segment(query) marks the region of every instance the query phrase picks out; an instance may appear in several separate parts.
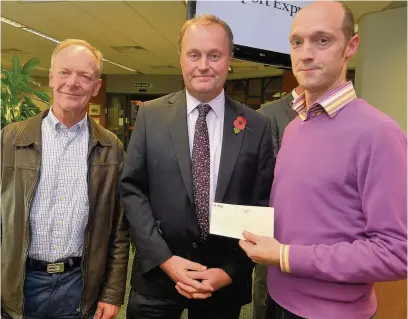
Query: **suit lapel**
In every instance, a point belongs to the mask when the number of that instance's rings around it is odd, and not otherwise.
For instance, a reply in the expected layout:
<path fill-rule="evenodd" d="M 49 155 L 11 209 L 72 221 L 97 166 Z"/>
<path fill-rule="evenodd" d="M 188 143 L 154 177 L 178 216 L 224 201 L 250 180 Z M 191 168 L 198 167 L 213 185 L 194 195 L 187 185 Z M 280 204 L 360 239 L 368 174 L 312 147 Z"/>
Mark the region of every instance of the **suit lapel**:
<path fill-rule="evenodd" d="M 292 105 L 291 104 L 293 100 L 293 96 L 292 93 L 289 93 L 286 100 L 287 102 L 286 112 L 291 122 L 297 115 L 297 112 L 292 109 Z"/>
<path fill-rule="evenodd" d="M 191 159 L 189 145 L 189 141 L 187 123 L 187 106 L 185 90 L 178 92 L 169 99 L 169 103 L 166 107 L 166 112 L 167 122 L 173 146 L 178 162 L 183 181 L 185 185 L 187 193 L 190 199 L 191 203 L 194 203 L 192 178 L 191 167 Z"/>
<path fill-rule="evenodd" d="M 245 116 L 244 112 L 240 112 L 237 105 L 226 96 L 225 108 L 223 132 L 223 136 L 222 149 L 218 177 L 215 199 L 216 202 L 222 202 L 232 174 L 239 155 L 243 139 L 248 130 L 244 130 L 236 134 L 233 131 L 234 128 L 233 123 L 237 116 L 241 115 Z M 250 128 L 250 123 L 247 124 Z"/>
<path fill-rule="evenodd" d="M 177 93 L 169 99 L 169 103 L 166 107 L 166 114 L 167 122 L 173 146 L 178 162 L 183 181 L 185 185 L 187 193 L 190 199 L 191 203 L 194 203 L 190 153 L 187 123 L 187 112 L 185 92 L 184 90 Z M 226 96 L 224 120 L 222 148 L 216 192 L 215 197 L 215 201 L 220 202 L 222 201 L 229 183 L 239 155 L 243 139 L 248 130 L 244 130 L 235 135 L 233 131 L 233 121 L 240 115 L 245 116 L 244 112 L 232 101 Z M 250 127 L 250 122 L 247 127 Z"/>

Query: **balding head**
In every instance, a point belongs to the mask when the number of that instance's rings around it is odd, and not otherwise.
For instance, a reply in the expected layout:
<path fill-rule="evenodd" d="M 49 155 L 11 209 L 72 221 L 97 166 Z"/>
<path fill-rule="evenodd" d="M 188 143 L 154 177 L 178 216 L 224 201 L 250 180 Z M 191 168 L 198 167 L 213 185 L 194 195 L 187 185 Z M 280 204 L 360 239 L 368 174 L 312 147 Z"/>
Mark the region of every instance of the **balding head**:
<path fill-rule="evenodd" d="M 310 4 L 301 9 L 296 15 L 292 24 L 290 34 L 292 69 L 300 85 L 304 87 L 307 92 L 324 92 L 329 89 L 334 87 L 339 83 L 344 83 L 346 78 L 347 66 L 349 60 L 356 52 L 359 42 L 358 35 L 354 35 L 354 24 L 351 13 L 342 3 L 331 1 L 318 1 Z"/>
<path fill-rule="evenodd" d="M 294 24 L 296 20 L 303 17 L 310 18 L 310 14 L 313 13 L 320 16 L 325 16 L 330 19 L 333 19 L 333 23 L 338 27 L 342 29 L 346 41 L 350 40 L 355 34 L 354 23 L 354 17 L 351 11 L 344 3 L 336 1 L 318 1 L 310 4 L 306 6 L 299 11 L 295 17 Z"/>

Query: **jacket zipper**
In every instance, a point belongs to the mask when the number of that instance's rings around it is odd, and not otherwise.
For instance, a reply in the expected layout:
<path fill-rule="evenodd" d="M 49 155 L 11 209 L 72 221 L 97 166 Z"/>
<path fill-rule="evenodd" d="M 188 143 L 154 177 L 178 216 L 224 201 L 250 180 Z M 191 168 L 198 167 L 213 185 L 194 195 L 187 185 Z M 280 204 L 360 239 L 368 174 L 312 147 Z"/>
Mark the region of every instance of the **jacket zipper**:
<path fill-rule="evenodd" d="M 88 164 L 87 175 L 88 197 L 89 209 L 88 222 L 85 231 L 85 240 L 83 250 L 83 254 L 81 263 L 82 283 L 81 295 L 81 299 L 79 307 L 82 317 L 86 318 L 86 309 L 82 309 L 83 293 L 84 288 L 86 284 L 86 270 L 87 265 L 86 260 L 86 255 L 89 243 L 89 230 L 92 214 L 92 206 L 90 189 L 91 183 L 91 165 L 90 156 L 93 149 L 96 145 L 96 142 L 90 146 L 87 160 Z"/>
<path fill-rule="evenodd" d="M 36 180 L 33 188 L 31 192 L 28 204 L 28 208 L 26 226 L 26 231 L 27 237 L 25 238 L 25 242 L 26 244 L 24 248 L 23 261 L 24 265 L 24 267 L 26 262 L 28 254 L 28 250 L 30 245 L 31 240 L 31 236 L 30 219 L 29 221 L 31 208 L 33 198 L 39 182 L 41 173 L 41 151 L 39 147 L 34 144 L 35 149 L 39 152 L 40 163 L 37 169 L 38 172 Z M 22 277 L 21 292 L 22 290 L 22 306 L 21 310 L 22 318 L 24 317 L 24 305 L 25 301 L 24 296 L 24 286 L 26 274 L 26 270 L 24 269 Z"/>

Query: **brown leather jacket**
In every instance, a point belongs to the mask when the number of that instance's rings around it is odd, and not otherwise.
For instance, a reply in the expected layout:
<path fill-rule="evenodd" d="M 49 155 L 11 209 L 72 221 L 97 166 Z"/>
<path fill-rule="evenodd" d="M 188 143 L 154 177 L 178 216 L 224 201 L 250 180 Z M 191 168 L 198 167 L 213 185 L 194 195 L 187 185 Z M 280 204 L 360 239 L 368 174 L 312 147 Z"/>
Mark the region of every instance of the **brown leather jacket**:
<path fill-rule="evenodd" d="M 89 140 L 88 167 L 89 218 L 85 233 L 82 264 L 83 286 L 80 308 L 83 318 L 89 317 L 99 301 L 117 305 L 123 304 L 125 293 L 129 248 L 129 229 L 118 194 L 118 187 L 123 166 L 124 156 L 122 144 L 115 135 L 98 125 L 95 121 L 88 117 L 90 136 Z M 29 214 L 32 201 L 39 180 L 41 168 L 41 122 L 47 111 L 25 121 L 8 125 L 1 133 L 1 150 L 2 154 L 1 171 L 1 308 L 13 318 L 23 318 L 23 287 L 25 279 L 25 264 L 30 243 L 30 235 Z"/>

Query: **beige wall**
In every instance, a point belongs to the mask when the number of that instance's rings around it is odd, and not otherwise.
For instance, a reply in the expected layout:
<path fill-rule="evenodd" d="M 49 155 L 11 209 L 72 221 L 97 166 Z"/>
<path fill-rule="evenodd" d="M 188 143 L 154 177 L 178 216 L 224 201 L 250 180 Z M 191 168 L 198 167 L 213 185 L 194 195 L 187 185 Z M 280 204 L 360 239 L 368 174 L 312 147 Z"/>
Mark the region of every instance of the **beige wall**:
<path fill-rule="evenodd" d="M 359 33 L 361 37 L 361 42 L 357 57 L 356 72 L 356 90 L 358 95 L 366 100 L 375 107 L 387 114 L 395 120 L 406 133 L 407 129 L 407 8 L 404 7 L 367 14 L 359 21 Z"/>
<path fill-rule="evenodd" d="M 361 37 L 361 43 L 357 57 L 356 74 L 356 90 L 358 95 L 365 99 L 375 107 L 387 114 L 395 120 L 406 133 L 407 129 L 407 7 L 402 7 L 365 15 L 359 22 L 359 33 Z M 375 283 L 375 289 L 378 300 L 378 310 L 376 318 L 381 319 L 402 319 L 407 318 L 407 280 L 401 281 L 381 283 Z"/>

